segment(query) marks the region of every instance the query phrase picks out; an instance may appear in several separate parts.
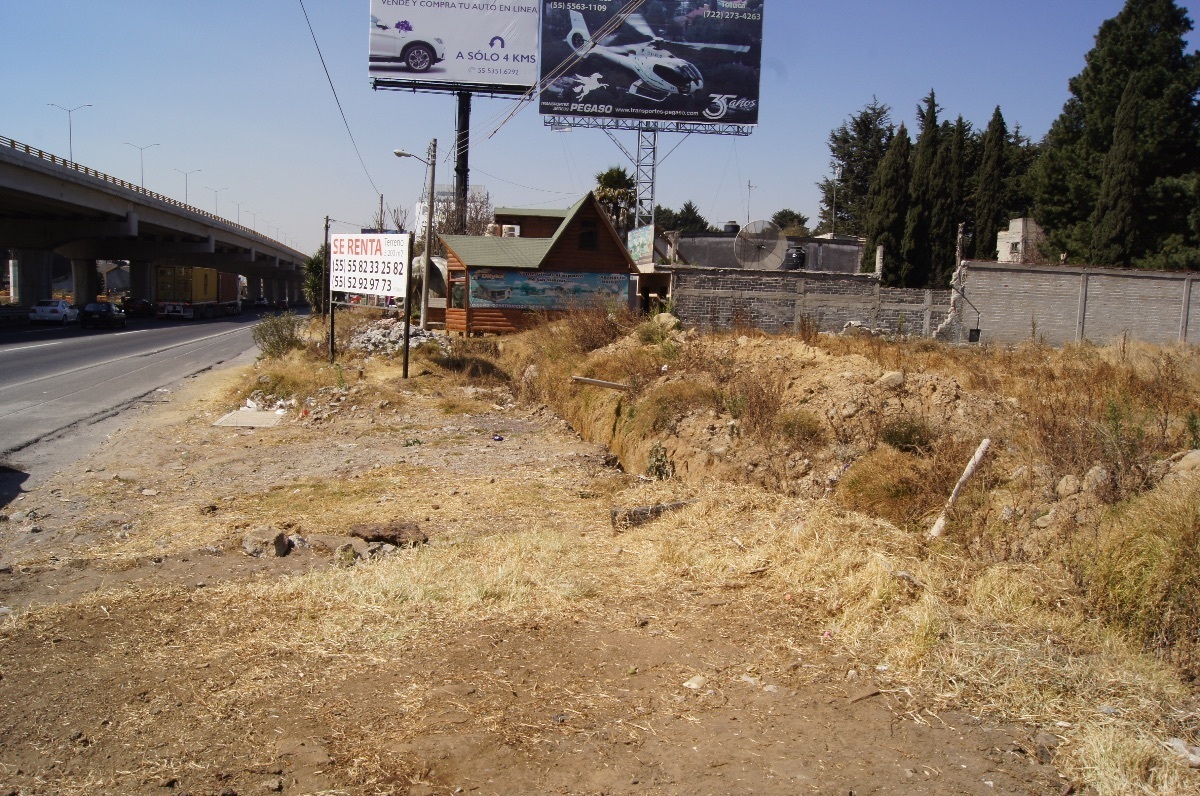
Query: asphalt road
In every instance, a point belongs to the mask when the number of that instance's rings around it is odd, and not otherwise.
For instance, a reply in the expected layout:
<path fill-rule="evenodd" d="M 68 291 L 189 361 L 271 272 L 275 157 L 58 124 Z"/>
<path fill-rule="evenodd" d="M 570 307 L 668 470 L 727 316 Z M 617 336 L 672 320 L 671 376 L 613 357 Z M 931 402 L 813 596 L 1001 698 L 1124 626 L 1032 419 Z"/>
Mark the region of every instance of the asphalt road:
<path fill-rule="evenodd" d="M 39 480 L 68 460 L 87 454 L 106 420 L 179 380 L 256 350 L 251 331 L 260 315 L 248 311 L 241 316 L 194 322 L 170 322 L 147 319 L 130 319 L 128 329 L 102 330 L 30 326 L 0 329 L 0 508 L 32 480 Z"/>

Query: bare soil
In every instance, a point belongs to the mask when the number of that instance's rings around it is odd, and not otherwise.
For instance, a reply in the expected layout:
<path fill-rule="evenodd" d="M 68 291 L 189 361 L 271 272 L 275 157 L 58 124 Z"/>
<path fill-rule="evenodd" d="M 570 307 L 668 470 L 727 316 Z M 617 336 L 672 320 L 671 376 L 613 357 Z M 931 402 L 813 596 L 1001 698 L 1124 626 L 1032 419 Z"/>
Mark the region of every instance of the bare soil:
<path fill-rule="evenodd" d="M 607 451 L 585 442 L 548 411 L 516 407 L 500 389 L 482 393 L 421 377 L 390 399 L 350 386 L 303 418 L 294 408 L 276 429 L 217 428 L 240 372 L 222 371 L 195 380 L 161 405 L 143 407 L 92 455 L 0 511 L 0 605 L 12 610 L 0 620 L 0 796 L 11 794 L 592 794 L 1059 794 L 1066 784 L 1053 765 L 1055 739 L 1043 730 L 930 707 L 936 700 L 839 651 L 802 599 L 770 600 L 745 577 L 717 589 L 679 577 L 660 587 L 624 590 L 619 579 L 637 544 L 609 527 L 609 509 L 645 499 L 637 479 L 612 468 Z M 412 568 L 478 539 L 549 532 L 571 541 L 561 554 L 595 557 L 598 582 L 582 585 L 572 599 L 525 608 L 495 597 L 495 608 L 477 611 L 387 593 L 371 575 Z M 368 557 L 366 543 L 347 536 L 351 523 L 415 520 L 431 544 L 340 568 L 334 551 L 348 543 Z M 250 556 L 241 547 L 247 533 L 290 533 L 298 544 L 287 556 Z M 361 577 L 360 609 L 350 610 L 333 583 Z"/>

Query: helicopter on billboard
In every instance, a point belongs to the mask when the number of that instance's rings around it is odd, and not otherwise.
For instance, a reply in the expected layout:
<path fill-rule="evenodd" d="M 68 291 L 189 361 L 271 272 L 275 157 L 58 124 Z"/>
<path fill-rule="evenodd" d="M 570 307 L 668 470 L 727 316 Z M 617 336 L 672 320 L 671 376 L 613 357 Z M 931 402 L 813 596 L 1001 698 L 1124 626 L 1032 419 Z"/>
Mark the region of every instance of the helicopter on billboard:
<path fill-rule="evenodd" d="M 690 96 L 704 89 L 704 78 L 699 69 L 689 61 L 675 54 L 671 48 L 679 47 L 697 50 L 719 50 L 734 53 L 747 53 L 751 48 L 743 45 L 669 41 L 658 35 L 640 14 L 631 14 L 623 21 L 648 40 L 628 44 L 609 46 L 615 35 L 606 36 L 599 41 L 594 41 L 581 12 L 570 11 L 571 28 L 566 38 L 567 43 L 579 58 L 598 57 L 631 72 L 633 79 L 628 88 L 629 93 L 656 102 L 661 102 L 673 96 Z"/>

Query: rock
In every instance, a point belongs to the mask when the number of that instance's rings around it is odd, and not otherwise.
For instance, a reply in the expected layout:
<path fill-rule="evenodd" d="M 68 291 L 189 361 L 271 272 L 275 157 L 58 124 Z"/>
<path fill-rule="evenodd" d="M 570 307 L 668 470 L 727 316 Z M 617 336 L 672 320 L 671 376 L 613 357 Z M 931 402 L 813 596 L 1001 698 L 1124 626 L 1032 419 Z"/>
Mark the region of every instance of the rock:
<path fill-rule="evenodd" d="M 284 788 L 284 783 L 282 778 L 276 778 L 266 782 L 264 786 L 268 792 L 282 792 Z"/>
<path fill-rule="evenodd" d="M 1033 739 L 1035 756 L 1042 764 L 1048 764 L 1052 762 L 1054 757 L 1054 751 L 1059 744 L 1059 739 L 1054 735 L 1043 731 L 1038 733 Z"/>
<path fill-rule="evenodd" d="M 1172 463 L 1170 467 L 1170 474 L 1176 474 L 1200 472 L 1200 450 L 1193 450 L 1186 453 L 1180 458 Z"/>
<path fill-rule="evenodd" d="M 386 524 L 355 524 L 350 526 L 349 535 L 370 542 L 384 543 L 396 547 L 414 547 L 428 542 L 428 536 L 419 530 L 416 522 L 395 520 Z"/>
<path fill-rule="evenodd" d="M 905 384 L 905 377 L 903 373 L 899 371 L 893 371 L 884 374 L 875 382 L 876 386 L 886 389 L 897 389 Z"/>
<path fill-rule="evenodd" d="M 345 568 L 349 568 L 354 567 L 359 555 L 352 545 L 347 543 L 339 546 L 334 553 L 334 562 L 338 567 Z"/>
<path fill-rule="evenodd" d="M 262 526 L 254 529 L 245 535 L 242 546 L 243 551 L 247 554 L 254 557 L 284 557 L 291 551 L 291 542 L 284 533 L 268 526 Z"/>
<path fill-rule="evenodd" d="M 1096 465 L 1089 469 L 1085 475 L 1082 484 L 1083 491 L 1090 493 L 1102 493 L 1108 490 L 1111 486 L 1111 476 L 1108 470 L 1102 466 Z"/>
<path fill-rule="evenodd" d="M 141 495 L 149 497 L 157 496 L 159 494 L 158 490 L 148 488 L 141 490 Z"/>
<path fill-rule="evenodd" d="M 368 544 L 367 551 L 367 557 L 373 559 L 380 559 L 388 557 L 396 553 L 400 548 L 385 542 L 373 542 Z"/>
<path fill-rule="evenodd" d="M 677 317 L 669 313 L 663 312 L 654 317 L 654 322 L 666 331 L 673 331 L 679 328 L 681 324 Z"/>
<path fill-rule="evenodd" d="M 707 683 L 706 678 L 701 675 L 697 675 L 683 683 L 683 687 L 693 690 L 701 690 Z"/>
<path fill-rule="evenodd" d="M 1076 476 L 1068 474 L 1059 481 L 1057 486 L 1055 492 L 1059 499 L 1063 499 L 1079 493 L 1082 489 L 1080 479 Z"/>
<path fill-rule="evenodd" d="M 10 514 L 9 519 L 13 522 L 24 522 L 28 515 L 26 511 L 17 511 Z"/>

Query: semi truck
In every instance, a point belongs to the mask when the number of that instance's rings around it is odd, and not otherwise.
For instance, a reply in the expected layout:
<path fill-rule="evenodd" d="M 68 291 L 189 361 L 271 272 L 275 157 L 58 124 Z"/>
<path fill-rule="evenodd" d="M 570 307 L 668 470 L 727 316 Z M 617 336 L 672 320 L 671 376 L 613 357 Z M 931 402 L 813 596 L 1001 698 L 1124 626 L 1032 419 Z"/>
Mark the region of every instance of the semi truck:
<path fill-rule="evenodd" d="M 237 315 L 241 310 L 239 278 L 237 274 L 220 272 L 215 269 L 189 266 L 157 266 L 156 271 L 156 315 L 160 318 L 176 318 L 191 319 L 212 318 L 221 315 Z"/>

